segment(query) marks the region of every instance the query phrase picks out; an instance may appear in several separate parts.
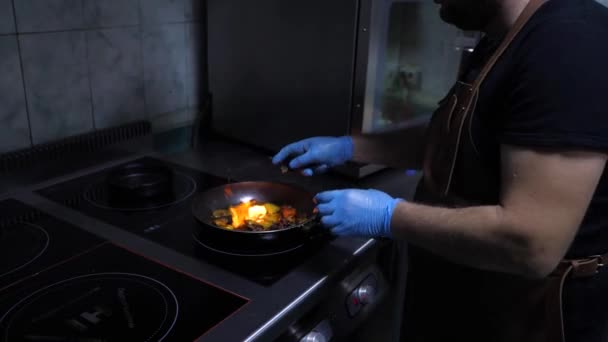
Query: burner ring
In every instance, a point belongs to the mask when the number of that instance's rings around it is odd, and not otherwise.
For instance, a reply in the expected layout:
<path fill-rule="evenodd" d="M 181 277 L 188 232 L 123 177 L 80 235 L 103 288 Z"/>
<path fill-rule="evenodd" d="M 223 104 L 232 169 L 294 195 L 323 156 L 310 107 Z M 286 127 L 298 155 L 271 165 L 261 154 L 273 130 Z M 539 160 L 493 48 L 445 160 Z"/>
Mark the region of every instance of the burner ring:
<path fill-rule="evenodd" d="M 30 320 L 27 325 L 35 324 L 63 310 L 69 310 L 71 305 L 77 306 L 79 301 L 83 300 L 90 296 L 100 296 L 107 295 L 99 284 L 103 281 L 127 281 L 141 285 L 148 289 L 153 291 L 159 295 L 164 305 L 163 317 L 158 328 L 148 337 L 144 339 L 146 342 L 154 339 L 158 341 L 163 341 L 173 329 L 178 318 L 179 312 L 179 303 L 176 296 L 171 289 L 161 282 L 157 280 L 143 275 L 128 273 L 96 273 L 75 277 L 57 282 L 39 289 L 22 299 L 11 307 L 0 319 L 0 324 L 5 326 L 4 340 L 9 342 L 11 329 L 13 324 L 26 309 L 31 309 L 30 305 L 34 302 L 38 304 L 52 293 L 63 290 L 67 287 L 77 285 L 79 281 L 84 282 L 96 282 L 89 286 L 95 285 L 97 287 L 74 299 L 68 301 L 66 305 L 57 307 L 50 305 L 51 310 Z M 125 303 L 121 303 L 125 311 L 129 311 L 129 306 L 126 299 L 123 299 Z M 174 312 L 172 321 L 170 321 L 170 313 Z M 163 335 L 159 337 L 163 330 L 165 330 Z"/>
<path fill-rule="evenodd" d="M 197 184 L 193 178 L 186 174 L 179 172 L 175 172 L 175 179 L 177 191 L 175 200 L 165 202 L 161 201 L 156 203 L 152 203 L 148 205 L 136 205 L 132 207 L 122 207 L 117 205 L 113 205 L 108 199 L 109 195 L 104 181 L 100 181 L 87 187 L 84 193 L 84 198 L 91 204 L 99 208 L 107 210 L 114 210 L 130 212 L 154 210 L 160 209 L 181 203 L 191 197 L 196 192 Z"/>
<path fill-rule="evenodd" d="M 23 226 L 35 229 L 37 231 L 42 233 L 44 237 L 44 245 L 40 251 L 23 264 L 15 266 L 4 273 L 0 273 L 0 278 L 8 275 L 18 271 L 26 267 L 36 260 L 42 255 L 43 255 L 48 248 L 50 243 L 50 237 L 47 231 L 43 228 L 37 225 L 30 223 L 22 223 Z"/>

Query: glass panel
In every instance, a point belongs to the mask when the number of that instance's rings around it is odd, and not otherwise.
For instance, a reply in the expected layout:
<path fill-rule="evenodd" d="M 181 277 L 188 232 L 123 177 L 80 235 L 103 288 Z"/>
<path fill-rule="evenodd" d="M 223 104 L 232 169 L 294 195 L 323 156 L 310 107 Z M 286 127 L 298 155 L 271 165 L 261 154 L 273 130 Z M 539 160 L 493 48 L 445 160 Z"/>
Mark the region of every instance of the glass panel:
<path fill-rule="evenodd" d="M 442 21 L 439 16 L 439 6 L 428 0 L 408 1 L 375 0 L 373 3 L 367 91 L 364 112 L 363 132 L 372 132 L 395 129 L 399 127 L 423 120 L 427 120 L 456 80 L 464 57 L 471 52 L 478 39 L 478 34 L 464 32 Z"/>

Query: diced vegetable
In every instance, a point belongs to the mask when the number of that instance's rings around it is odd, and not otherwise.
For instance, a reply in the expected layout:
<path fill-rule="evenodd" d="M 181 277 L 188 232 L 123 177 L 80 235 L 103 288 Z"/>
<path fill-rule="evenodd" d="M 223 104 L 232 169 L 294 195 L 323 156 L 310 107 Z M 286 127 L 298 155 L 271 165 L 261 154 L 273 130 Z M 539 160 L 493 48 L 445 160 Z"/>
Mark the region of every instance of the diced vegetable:
<path fill-rule="evenodd" d="M 278 206 L 274 204 L 270 203 L 265 203 L 264 205 L 268 213 L 273 214 L 277 213 L 279 212 L 281 208 Z"/>
<path fill-rule="evenodd" d="M 214 222 L 215 225 L 223 228 L 227 228 L 230 224 L 229 219 L 225 218 L 221 218 L 214 220 Z"/>
<path fill-rule="evenodd" d="M 231 215 L 230 211 L 226 209 L 217 209 L 219 210 L 214 210 L 212 214 L 213 218 L 219 218 L 230 217 Z"/>
<path fill-rule="evenodd" d="M 259 203 L 254 199 L 249 201 L 228 207 L 230 208 L 214 210 L 212 214 L 213 222 L 216 226 L 227 229 L 241 231 L 254 231 L 277 230 L 284 229 L 297 223 L 301 223 L 307 221 L 307 215 L 303 213 L 298 213 L 296 208 L 287 205 L 279 206 L 273 203 Z"/>
<path fill-rule="evenodd" d="M 253 222 L 253 223 L 260 226 L 265 230 L 271 227 L 276 223 L 269 220 L 261 220 L 263 221 L 259 221 Z"/>
<path fill-rule="evenodd" d="M 292 207 L 287 206 L 283 206 L 281 209 L 281 215 L 285 218 L 292 218 L 296 216 L 296 209 Z"/>

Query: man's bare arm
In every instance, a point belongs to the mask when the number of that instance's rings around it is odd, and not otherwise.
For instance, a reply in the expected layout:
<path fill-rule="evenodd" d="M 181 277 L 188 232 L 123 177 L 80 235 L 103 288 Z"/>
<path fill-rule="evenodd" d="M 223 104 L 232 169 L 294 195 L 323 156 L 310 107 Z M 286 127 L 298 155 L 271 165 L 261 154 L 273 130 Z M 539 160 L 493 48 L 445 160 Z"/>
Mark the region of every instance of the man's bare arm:
<path fill-rule="evenodd" d="M 564 256 L 575 236 L 605 167 L 607 155 L 587 152 L 551 152 L 535 151 L 504 145 L 501 150 L 501 193 L 499 205 L 452 209 L 405 203 L 400 204 L 395 211 L 392 222 L 393 234 L 457 263 L 480 269 L 509 273 L 531 277 L 543 277 L 550 273 Z"/>

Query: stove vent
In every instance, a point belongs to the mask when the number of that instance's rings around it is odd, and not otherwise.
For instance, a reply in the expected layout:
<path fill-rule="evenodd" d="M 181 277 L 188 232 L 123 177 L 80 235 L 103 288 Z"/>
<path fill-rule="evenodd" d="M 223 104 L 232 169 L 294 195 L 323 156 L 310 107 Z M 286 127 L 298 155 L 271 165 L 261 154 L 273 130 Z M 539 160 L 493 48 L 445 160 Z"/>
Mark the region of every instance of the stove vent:
<path fill-rule="evenodd" d="M 30 167 L 36 164 L 43 162 L 55 161 L 74 153 L 78 154 L 94 152 L 113 145 L 150 134 L 151 130 L 151 124 L 145 120 L 125 125 L 96 131 L 94 132 L 70 137 L 57 141 L 45 144 L 37 145 L 30 148 L 0 155 L 0 174 L 6 174 Z"/>

